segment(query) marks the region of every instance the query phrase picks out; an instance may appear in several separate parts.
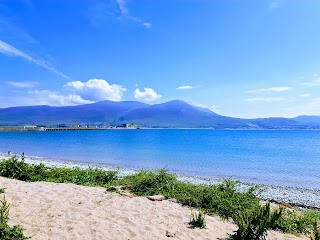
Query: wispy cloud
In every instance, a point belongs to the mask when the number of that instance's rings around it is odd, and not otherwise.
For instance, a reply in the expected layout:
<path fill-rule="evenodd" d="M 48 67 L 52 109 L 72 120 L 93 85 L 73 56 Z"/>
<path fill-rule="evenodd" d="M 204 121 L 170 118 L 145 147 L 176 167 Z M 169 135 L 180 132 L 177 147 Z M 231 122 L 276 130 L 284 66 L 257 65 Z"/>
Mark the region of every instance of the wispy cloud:
<path fill-rule="evenodd" d="M 10 19 L 0 16 L 0 28 L 2 35 L 2 36 L 6 36 L 9 39 L 18 40 L 22 40 L 28 43 L 34 44 L 38 42 L 29 34 L 22 29 L 15 23 Z"/>
<path fill-rule="evenodd" d="M 284 98 L 280 97 L 258 97 L 256 98 L 249 98 L 245 99 L 245 101 L 250 102 L 276 102 L 285 100 Z"/>
<path fill-rule="evenodd" d="M 188 90 L 193 89 L 193 87 L 188 85 L 184 86 L 180 86 L 175 89 L 177 90 Z"/>
<path fill-rule="evenodd" d="M 26 81 L 22 82 L 10 81 L 5 82 L 9 85 L 14 86 L 12 87 L 25 88 L 31 88 L 36 87 L 34 86 L 38 84 L 38 82 L 34 82 Z"/>
<path fill-rule="evenodd" d="M 269 8 L 271 11 L 277 9 L 280 5 L 280 0 L 274 0 L 269 4 Z"/>
<path fill-rule="evenodd" d="M 267 88 L 257 89 L 245 91 L 248 93 L 254 93 L 269 92 L 282 92 L 289 91 L 290 89 L 290 87 L 270 87 L 272 88 Z"/>
<path fill-rule="evenodd" d="M 142 25 L 147 28 L 151 28 L 152 27 L 152 23 L 143 21 L 143 20 L 137 17 L 130 15 L 130 14 L 126 6 L 126 0 L 116 0 L 118 4 L 122 17 L 129 20 L 137 23 Z"/>
<path fill-rule="evenodd" d="M 320 103 L 320 97 L 318 97 L 314 98 L 308 99 L 308 101 L 297 105 L 295 105 L 287 109 L 286 108 L 287 115 L 291 116 L 306 115 L 320 115 L 320 107 L 319 109 Z"/>
<path fill-rule="evenodd" d="M 65 78 L 70 79 L 70 78 L 50 65 L 42 60 L 36 59 L 27 54 L 12 46 L 0 40 L 0 53 L 2 53 L 6 55 L 11 56 L 19 57 L 36 64 L 48 70 L 61 76 Z"/>
<path fill-rule="evenodd" d="M 117 0 L 120 10 L 123 15 L 127 15 L 128 13 L 128 11 L 125 5 L 125 1 L 123 0 Z"/>
<path fill-rule="evenodd" d="M 140 18 L 133 16 L 130 14 L 128 8 L 126 6 L 126 0 L 116 0 L 118 4 L 120 11 L 122 19 L 123 18 L 142 25 L 143 26 L 147 28 L 151 28 L 152 27 L 152 23 L 148 22 L 146 22 Z"/>
<path fill-rule="evenodd" d="M 301 85 L 311 87 L 312 86 L 316 86 L 320 85 L 320 79 L 316 79 L 314 80 L 313 80 L 309 82 L 305 82 L 301 83 Z"/>
<path fill-rule="evenodd" d="M 301 94 L 298 96 L 303 97 L 310 97 L 312 95 L 308 93 L 304 93 L 306 94 Z"/>

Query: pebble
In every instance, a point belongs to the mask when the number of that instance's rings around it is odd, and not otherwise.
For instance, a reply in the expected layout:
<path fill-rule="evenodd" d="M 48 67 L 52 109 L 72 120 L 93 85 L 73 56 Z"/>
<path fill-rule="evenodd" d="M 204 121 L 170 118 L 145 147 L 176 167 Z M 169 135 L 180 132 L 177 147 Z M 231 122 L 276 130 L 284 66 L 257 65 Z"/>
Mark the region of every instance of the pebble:
<path fill-rule="evenodd" d="M 161 195 L 156 195 L 152 196 L 148 196 L 147 198 L 152 201 L 161 201 L 165 199 L 165 197 Z"/>

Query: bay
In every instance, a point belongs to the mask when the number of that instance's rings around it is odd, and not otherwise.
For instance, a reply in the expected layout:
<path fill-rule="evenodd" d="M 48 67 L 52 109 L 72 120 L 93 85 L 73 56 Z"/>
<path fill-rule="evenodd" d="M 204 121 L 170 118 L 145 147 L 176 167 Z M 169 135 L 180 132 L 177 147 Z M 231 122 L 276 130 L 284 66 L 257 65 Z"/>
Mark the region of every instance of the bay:
<path fill-rule="evenodd" d="M 245 182 L 297 187 L 320 190 L 320 131 L 306 130 L 223 130 L 201 129 L 143 129 L 139 130 L 109 130 L 75 131 L 27 132 L 0 132 L 0 152 L 11 151 L 19 155 L 23 152 L 28 155 L 63 160 L 71 160 L 88 163 L 109 165 L 132 169 L 153 169 L 166 168 L 173 173 L 217 179 L 224 177 L 231 177 Z"/>

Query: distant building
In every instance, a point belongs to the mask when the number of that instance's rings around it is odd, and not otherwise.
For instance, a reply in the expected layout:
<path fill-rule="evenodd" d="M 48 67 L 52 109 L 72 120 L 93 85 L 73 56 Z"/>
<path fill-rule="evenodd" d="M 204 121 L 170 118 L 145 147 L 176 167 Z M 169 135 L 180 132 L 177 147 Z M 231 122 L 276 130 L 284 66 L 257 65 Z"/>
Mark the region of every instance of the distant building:
<path fill-rule="evenodd" d="M 22 128 L 25 130 L 35 130 L 37 127 L 38 126 L 30 125 L 26 125 Z"/>

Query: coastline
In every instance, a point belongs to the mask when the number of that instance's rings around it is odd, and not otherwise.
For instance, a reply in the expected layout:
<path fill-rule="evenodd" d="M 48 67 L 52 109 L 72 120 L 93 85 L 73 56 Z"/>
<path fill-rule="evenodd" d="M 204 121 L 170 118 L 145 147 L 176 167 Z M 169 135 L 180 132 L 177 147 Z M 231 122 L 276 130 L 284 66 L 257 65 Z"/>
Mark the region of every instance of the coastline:
<path fill-rule="evenodd" d="M 300 210 L 311 208 L 316 208 L 320 209 L 320 190 L 302 188 L 271 185 L 240 182 L 238 189 L 240 191 L 244 191 L 252 186 L 257 185 L 264 190 L 257 196 L 263 201 L 270 200 L 271 202 L 282 203 L 287 203 L 294 207 L 296 207 Z M 116 166 L 105 164 L 101 164 L 85 162 L 81 162 L 74 160 L 65 160 L 48 158 L 36 156 L 29 156 L 25 155 L 25 162 L 29 164 L 38 164 L 42 163 L 48 167 L 64 167 L 68 168 L 79 167 L 83 169 L 91 167 L 96 168 L 100 168 L 107 171 L 112 170 L 118 171 L 118 176 L 122 177 L 134 174 L 139 171 L 137 170 L 129 169 L 116 167 Z M 176 174 L 178 179 L 179 180 L 185 182 L 196 184 L 216 184 L 222 181 L 219 179 L 203 178 L 195 176 L 191 176 Z M 15 154 L 10 155 L 7 153 L 0 152 L 0 159 L 7 159 Z"/>

